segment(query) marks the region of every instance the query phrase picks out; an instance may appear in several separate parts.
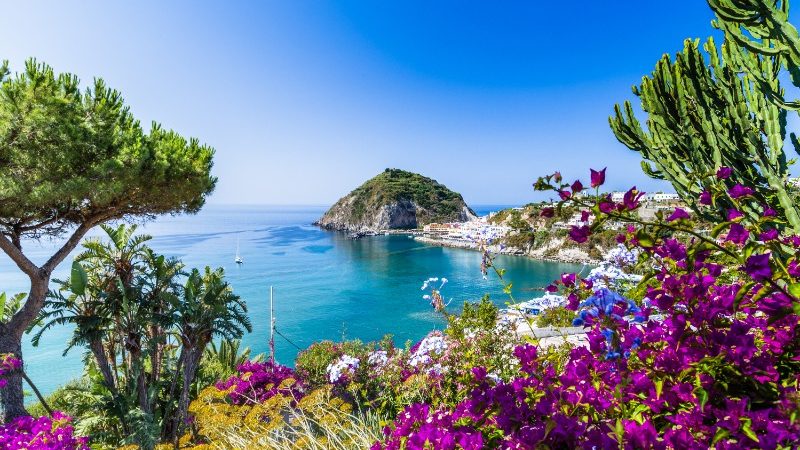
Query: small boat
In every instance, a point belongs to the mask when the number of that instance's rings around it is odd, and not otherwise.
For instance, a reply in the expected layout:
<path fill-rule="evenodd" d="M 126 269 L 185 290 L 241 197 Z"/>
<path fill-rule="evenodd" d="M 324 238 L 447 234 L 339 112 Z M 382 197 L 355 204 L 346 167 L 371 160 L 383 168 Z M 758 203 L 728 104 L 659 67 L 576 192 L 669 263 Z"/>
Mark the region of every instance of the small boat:
<path fill-rule="evenodd" d="M 239 248 L 239 239 L 237 236 L 237 246 L 235 259 L 235 263 L 239 265 L 243 264 L 243 260 L 240 255 Z"/>

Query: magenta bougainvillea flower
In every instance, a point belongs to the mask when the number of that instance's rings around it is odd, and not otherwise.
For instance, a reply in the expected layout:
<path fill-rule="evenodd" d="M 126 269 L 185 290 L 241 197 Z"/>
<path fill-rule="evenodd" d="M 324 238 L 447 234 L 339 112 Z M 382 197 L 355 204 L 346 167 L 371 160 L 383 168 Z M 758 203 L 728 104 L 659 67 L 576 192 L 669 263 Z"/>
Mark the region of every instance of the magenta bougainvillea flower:
<path fill-rule="evenodd" d="M 86 437 L 75 437 L 71 418 L 60 411 L 54 411 L 52 418 L 44 416 L 36 418 L 28 416 L 17 418 L 4 425 L 0 425 L 0 448 L 10 450 L 89 450 Z"/>
<path fill-rule="evenodd" d="M 712 203 L 712 197 L 710 192 L 706 190 L 705 190 L 700 194 L 699 199 L 699 203 L 702 205 L 711 205 Z"/>
<path fill-rule="evenodd" d="M 597 171 L 593 169 L 590 169 L 590 175 L 591 187 L 594 188 L 598 187 L 604 184 L 606 175 L 606 168 L 601 169 L 603 170 Z"/>
<path fill-rule="evenodd" d="M 744 215 L 738 210 L 734 208 L 732 208 L 727 210 L 726 215 L 728 221 L 733 221 L 740 218 L 744 217 Z"/>
<path fill-rule="evenodd" d="M 769 262 L 770 260 L 770 256 L 769 252 L 764 254 L 758 254 L 750 256 L 746 261 L 744 268 L 745 272 L 755 280 L 763 280 L 771 277 L 772 273 Z"/>
<path fill-rule="evenodd" d="M 671 215 L 667 218 L 667 221 L 670 222 L 683 219 L 689 219 L 690 217 L 689 215 L 684 209 L 680 208 L 675 208 L 675 209 Z"/>
<path fill-rule="evenodd" d="M 23 362 L 17 358 L 12 354 L 9 353 L 7 354 L 0 355 L 0 388 L 7 386 L 8 380 L 4 377 L 8 374 L 21 367 Z"/>
<path fill-rule="evenodd" d="M 749 237 L 750 232 L 741 225 L 737 223 L 733 223 L 730 228 L 726 237 L 726 241 L 741 245 L 745 243 Z"/>
<path fill-rule="evenodd" d="M 572 226 L 568 233 L 570 238 L 574 241 L 578 243 L 583 243 L 587 241 L 590 234 L 590 230 L 589 226 L 584 225 L 582 226 Z"/>
<path fill-rule="evenodd" d="M 305 387 L 291 368 L 270 362 L 256 362 L 248 361 L 238 367 L 237 374 L 224 381 L 216 383 L 216 388 L 223 391 L 230 390 L 228 396 L 232 403 L 239 405 L 261 403 L 279 393 L 291 396 L 298 400 L 305 395 Z M 290 379 L 294 380 L 288 387 L 283 383 Z"/>
<path fill-rule="evenodd" d="M 640 199 L 644 194 L 644 192 L 639 192 L 634 186 L 624 194 L 622 204 L 617 208 L 622 211 L 625 210 L 633 210 L 638 208 Z"/>
<path fill-rule="evenodd" d="M 716 177 L 719 179 L 726 179 L 730 177 L 732 173 L 732 169 L 729 167 L 725 167 L 723 166 L 718 169 L 716 173 Z"/>
<path fill-rule="evenodd" d="M 736 184 L 728 190 L 728 194 L 733 198 L 736 199 L 747 196 L 751 196 L 754 192 L 752 188 L 744 186 L 740 184 Z"/>

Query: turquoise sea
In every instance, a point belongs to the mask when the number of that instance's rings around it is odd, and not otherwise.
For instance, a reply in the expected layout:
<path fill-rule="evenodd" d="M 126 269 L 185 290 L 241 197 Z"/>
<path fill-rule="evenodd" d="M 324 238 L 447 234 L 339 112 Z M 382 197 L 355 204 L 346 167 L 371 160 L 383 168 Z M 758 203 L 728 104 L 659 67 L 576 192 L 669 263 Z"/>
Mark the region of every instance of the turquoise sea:
<path fill-rule="evenodd" d="M 291 365 L 299 347 L 303 348 L 318 340 L 352 338 L 375 340 L 390 332 L 399 343 L 420 338 L 429 331 L 444 326 L 442 321 L 422 298 L 421 285 L 427 277 L 446 277 L 449 281 L 443 291 L 444 298 L 452 300 L 451 308 L 470 300 L 476 300 L 486 293 L 500 306 L 509 300 L 495 276 L 484 280 L 480 272 L 481 255 L 475 251 L 426 245 L 402 235 L 368 237 L 353 241 L 340 234 L 321 230 L 309 225 L 324 212 L 325 207 L 249 206 L 208 206 L 198 214 L 161 218 L 141 226 L 139 230 L 154 236 L 150 244 L 157 252 L 181 258 L 188 267 L 223 266 L 236 292 L 246 300 L 255 329 L 243 341 L 256 353 L 268 351 L 269 329 L 269 287 L 274 286 L 274 306 L 278 329 L 287 339 L 276 337 L 276 355 L 279 362 Z M 60 327 L 45 334 L 38 349 L 27 343 L 23 349 L 27 373 L 45 394 L 82 373 L 82 349 L 74 349 L 65 357 L 61 356 L 72 329 Z M 580 266 L 536 261 L 520 257 L 498 257 L 497 265 L 506 269 L 516 298 L 524 300 L 538 295 L 543 287 L 564 272 L 580 270 Z M 4 255 L 0 262 L 0 291 L 11 293 L 27 291 L 26 279 Z M 47 259 L 58 241 L 24 243 L 25 250 L 38 264 Z M 240 267 L 233 263 L 238 239 L 244 264 Z M 69 259 L 60 266 L 55 278 L 68 276 Z M 482 215 L 503 206 L 486 206 L 475 209 Z"/>

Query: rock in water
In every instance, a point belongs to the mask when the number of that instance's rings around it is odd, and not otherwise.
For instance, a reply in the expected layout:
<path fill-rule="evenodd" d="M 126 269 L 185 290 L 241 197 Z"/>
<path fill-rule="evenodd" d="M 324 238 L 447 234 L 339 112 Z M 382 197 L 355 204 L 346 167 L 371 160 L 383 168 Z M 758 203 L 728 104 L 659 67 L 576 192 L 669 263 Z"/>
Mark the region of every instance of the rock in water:
<path fill-rule="evenodd" d="M 369 180 L 335 203 L 315 224 L 326 229 L 351 232 L 372 231 L 391 229 L 414 229 L 429 223 L 462 222 L 477 218 L 476 213 L 465 204 L 462 196 L 434 180 L 418 174 L 397 169 L 386 169 L 384 172 Z"/>

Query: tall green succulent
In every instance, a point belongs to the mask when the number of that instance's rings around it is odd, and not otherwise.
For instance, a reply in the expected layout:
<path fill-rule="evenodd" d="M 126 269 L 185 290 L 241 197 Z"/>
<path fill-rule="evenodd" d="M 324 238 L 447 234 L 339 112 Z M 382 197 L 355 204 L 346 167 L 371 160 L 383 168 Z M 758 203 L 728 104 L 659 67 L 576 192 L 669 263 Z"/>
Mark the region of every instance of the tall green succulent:
<path fill-rule="evenodd" d="M 757 219 L 766 204 L 778 211 L 779 219 L 796 232 L 800 232 L 800 208 L 787 185 L 789 167 L 794 161 L 788 160 L 783 147 L 790 145 L 800 152 L 800 143 L 793 134 L 787 143 L 787 113 L 794 105 L 784 100 L 780 80 L 785 69 L 794 71 L 797 66 L 786 62 L 798 55 L 796 61 L 800 62 L 800 48 L 796 30 L 787 21 L 788 4 L 758 0 L 708 0 L 713 9 L 717 4 L 737 5 L 735 10 L 743 22 L 731 22 L 731 14 L 719 14 L 714 25 L 724 31 L 726 38 L 720 47 L 710 38 L 700 47 L 699 40 L 685 40 L 683 49 L 673 59 L 664 54 L 651 75 L 643 77 L 641 85 L 633 89 L 647 117 L 645 128 L 640 123 L 630 102 L 615 106 L 615 114 L 608 120 L 618 140 L 643 156 L 642 168 L 649 176 L 671 182 L 679 194 L 700 214 L 715 221 L 730 205 L 724 196 L 716 204 L 716 213 L 696 206 L 702 191 L 724 192 L 737 183 L 755 188 L 755 193 L 745 212 L 751 219 Z M 755 12 L 771 4 L 776 10 L 773 25 L 759 25 L 751 30 L 745 25 L 755 13 L 743 14 L 743 4 Z M 713 174 L 722 166 L 733 168 L 733 175 L 727 179 L 719 179 Z M 744 35 L 759 42 L 743 43 Z M 772 39 L 782 39 L 778 44 Z"/>

